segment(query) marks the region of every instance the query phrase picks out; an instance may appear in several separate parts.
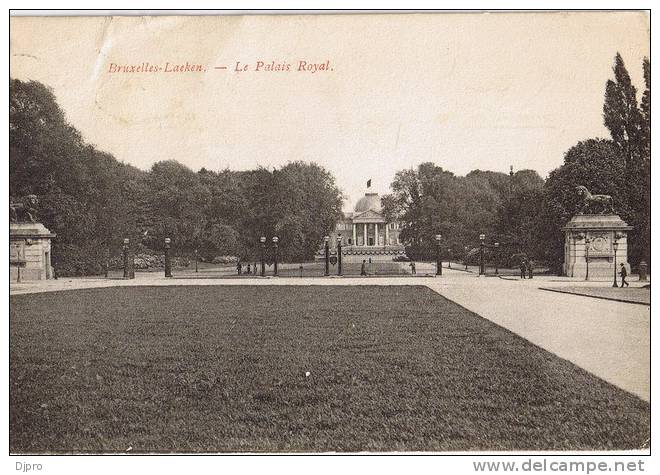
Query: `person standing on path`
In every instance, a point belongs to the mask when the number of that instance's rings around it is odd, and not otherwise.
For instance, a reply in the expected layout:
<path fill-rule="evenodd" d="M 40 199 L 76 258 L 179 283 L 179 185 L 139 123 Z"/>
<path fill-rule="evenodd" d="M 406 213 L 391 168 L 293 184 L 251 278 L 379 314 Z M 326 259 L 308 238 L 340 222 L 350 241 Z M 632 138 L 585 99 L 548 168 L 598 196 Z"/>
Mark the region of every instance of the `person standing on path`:
<path fill-rule="evenodd" d="M 237 263 L 236 267 L 238 275 L 240 276 L 242 273 L 242 264 L 240 260 Z"/>
<path fill-rule="evenodd" d="M 620 265 L 621 271 L 620 269 L 621 283 L 621 288 L 625 287 L 624 286 L 624 285 L 628 288 L 629 284 L 626 280 L 627 274 L 627 270 L 624 264 L 622 262 Z"/>
<path fill-rule="evenodd" d="M 532 259 L 529 259 L 527 266 L 528 273 L 528 277 L 529 279 L 533 279 L 533 267 L 534 263 Z"/>
<path fill-rule="evenodd" d="M 361 265 L 361 276 L 367 276 L 366 267 L 366 260 L 363 260 L 362 264 Z"/>
<path fill-rule="evenodd" d="M 520 271 L 521 279 L 523 279 L 523 281 L 526 277 L 526 264 L 525 260 L 521 260 L 520 265 Z"/>

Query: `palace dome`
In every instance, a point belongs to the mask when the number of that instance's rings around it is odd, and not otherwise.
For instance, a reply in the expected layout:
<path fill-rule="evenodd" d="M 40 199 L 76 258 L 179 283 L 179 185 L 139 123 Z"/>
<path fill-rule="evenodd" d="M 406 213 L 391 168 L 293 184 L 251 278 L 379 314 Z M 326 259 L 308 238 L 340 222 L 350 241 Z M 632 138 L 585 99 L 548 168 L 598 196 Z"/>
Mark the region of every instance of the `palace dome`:
<path fill-rule="evenodd" d="M 355 206 L 354 211 L 357 213 L 361 213 L 370 210 L 380 213 L 381 211 L 381 200 L 377 193 L 366 193 L 363 197 L 359 199 Z"/>

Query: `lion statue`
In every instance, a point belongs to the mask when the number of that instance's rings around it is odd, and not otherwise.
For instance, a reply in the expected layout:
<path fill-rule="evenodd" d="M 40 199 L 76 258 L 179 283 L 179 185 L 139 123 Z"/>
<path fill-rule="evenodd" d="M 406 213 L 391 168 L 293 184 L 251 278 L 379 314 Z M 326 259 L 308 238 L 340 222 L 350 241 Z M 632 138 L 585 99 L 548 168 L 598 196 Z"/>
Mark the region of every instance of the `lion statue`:
<path fill-rule="evenodd" d="M 594 214 L 615 214 L 613 200 L 612 196 L 603 194 L 591 194 L 585 186 L 576 186 L 577 194 L 583 199 L 579 210 L 579 214 L 584 214 L 586 212 Z"/>
<path fill-rule="evenodd" d="M 33 223 L 36 222 L 36 207 L 38 203 L 37 195 L 30 194 L 21 199 L 15 201 L 10 198 L 10 222 L 29 222 Z"/>

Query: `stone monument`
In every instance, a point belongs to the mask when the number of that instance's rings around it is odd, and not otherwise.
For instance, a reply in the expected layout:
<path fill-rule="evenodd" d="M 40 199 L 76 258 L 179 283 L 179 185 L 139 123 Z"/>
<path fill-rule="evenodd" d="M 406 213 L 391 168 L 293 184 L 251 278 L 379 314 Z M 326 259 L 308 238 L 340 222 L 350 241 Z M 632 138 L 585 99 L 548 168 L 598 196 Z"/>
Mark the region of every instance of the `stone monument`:
<path fill-rule="evenodd" d="M 630 267 L 627 260 L 627 232 L 633 228 L 628 225 L 615 213 L 612 197 L 608 195 L 593 195 L 583 186 L 577 186 L 576 191 L 582 199 L 577 213 L 562 230 L 565 234 L 563 272 L 565 276 L 587 279 L 612 279 L 615 272 L 615 266 L 619 267 L 622 262 L 630 274 Z"/>
<path fill-rule="evenodd" d="M 24 200 L 10 202 L 10 282 L 20 282 L 24 280 L 43 280 L 53 278 L 53 271 L 51 263 L 51 239 L 56 236 L 41 223 L 36 222 L 35 207 L 38 199 L 33 195 L 28 195 Z"/>

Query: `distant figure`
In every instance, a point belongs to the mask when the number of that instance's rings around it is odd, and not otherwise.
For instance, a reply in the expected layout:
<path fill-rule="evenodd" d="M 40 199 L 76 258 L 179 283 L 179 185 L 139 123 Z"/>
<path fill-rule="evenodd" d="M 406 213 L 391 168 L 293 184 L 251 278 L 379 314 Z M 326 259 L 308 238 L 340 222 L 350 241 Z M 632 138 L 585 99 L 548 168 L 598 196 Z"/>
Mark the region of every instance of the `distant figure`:
<path fill-rule="evenodd" d="M 247 265 L 247 273 L 249 276 L 252 272 L 251 271 L 251 265 L 249 262 Z"/>
<path fill-rule="evenodd" d="M 363 261 L 361 265 L 361 276 L 365 276 L 367 275 L 366 268 L 366 260 L 363 260 Z"/>
<path fill-rule="evenodd" d="M 625 287 L 624 286 L 624 285 L 628 288 L 629 284 L 626 280 L 627 274 L 627 270 L 624 264 L 622 263 L 620 264 L 621 288 Z"/>
<path fill-rule="evenodd" d="M 528 262 L 527 266 L 528 270 L 528 277 L 529 279 L 533 279 L 533 266 L 534 264 L 532 259 L 531 258 Z"/>
<path fill-rule="evenodd" d="M 256 261 L 253 265 L 253 274 L 256 275 L 257 275 L 257 265 Z"/>
<path fill-rule="evenodd" d="M 411 273 L 412 275 L 416 275 L 416 267 L 415 262 L 412 262 L 409 264 L 411 268 Z"/>
<path fill-rule="evenodd" d="M 237 261 L 236 269 L 237 267 L 237 272 L 239 276 L 242 275 L 242 264 L 239 259 L 238 263 Z"/>
<path fill-rule="evenodd" d="M 526 277 L 526 269 L 527 271 L 526 262 L 523 260 L 521 260 L 520 265 L 520 269 L 521 279 L 525 279 Z"/>

